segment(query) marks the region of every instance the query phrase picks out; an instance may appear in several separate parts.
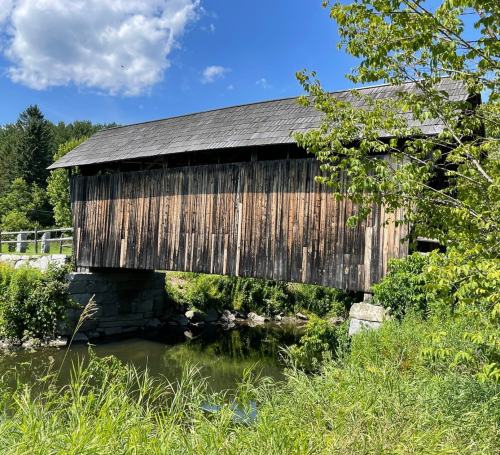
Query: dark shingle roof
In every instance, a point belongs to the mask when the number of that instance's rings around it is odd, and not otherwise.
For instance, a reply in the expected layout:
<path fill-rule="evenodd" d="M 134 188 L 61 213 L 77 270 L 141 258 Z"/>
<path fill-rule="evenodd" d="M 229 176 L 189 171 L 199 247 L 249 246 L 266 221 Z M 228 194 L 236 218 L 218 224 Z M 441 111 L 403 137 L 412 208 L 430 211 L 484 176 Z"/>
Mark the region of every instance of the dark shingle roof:
<path fill-rule="evenodd" d="M 296 97 L 225 108 L 104 130 L 100 131 L 49 167 L 50 169 L 158 156 L 184 152 L 252 146 L 293 143 L 294 139 L 290 136 L 290 132 L 304 132 L 317 128 L 322 114 L 313 108 L 295 104 Z M 412 83 L 397 87 L 383 85 L 358 89 L 364 94 L 370 95 L 374 98 L 388 98 L 396 96 L 396 91 L 416 89 Z M 453 101 L 465 100 L 469 97 L 462 84 L 444 77 L 439 85 L 440 89 L 447 91 Z M 424 134 L 432 135 L 442 131 L 442 125 L 438 120 L 430 119 L 419 125 L 409 120 L 409 126 L 419 126 Z M 348 90 L 333 93 L 338 99 L 351 102 L 354 107 L 363 107 L 364 101 L 355 97 Z M 412 115 L 407 112 L 408 120 Z"/>

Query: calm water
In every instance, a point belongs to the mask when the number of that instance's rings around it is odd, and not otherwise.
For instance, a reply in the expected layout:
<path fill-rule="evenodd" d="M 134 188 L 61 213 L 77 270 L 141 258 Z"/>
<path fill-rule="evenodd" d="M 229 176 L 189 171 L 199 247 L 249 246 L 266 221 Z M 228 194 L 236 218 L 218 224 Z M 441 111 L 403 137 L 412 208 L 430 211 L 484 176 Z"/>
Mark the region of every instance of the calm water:
<path fill-rule="evenodd" d="M 283 379 L 283 367 L 280 361 L 280 348 L 297 342 L 300 337 L 300 329 L 295 326 L 280 326 L 272 323 L 252 328 L 242 324 L 231 330 L 225 330 L 216 325 L 197 333 L 189 330 L 174 332 L 170 328 L 154 334 L 149 333 L 147 338 L 139 338 L 96 344 L 91 347 L 98 356 L 108 356 L 113 355 L 123 362 L 129 362 L 140 368 L 149 368 L 153 376 L 163 376 L 172 382 L 179 378 L 185 365 L 194 365 L 201 367 L 202 375 L 208 378 L 208 382 L 214 391 L 232 389 L 242 376 L 244 369 L 256 364 L 256 370 L 265 376 L 278 380 Z M 0 375 L 13 368 L 17 368 L 24 382 L 36 383 L 37 378 L 44 377 L 49 371 L 58 371 L 67 349 L 43 348 L 32 352 L 21 350 L 10 352 L 0 351 Z M 62 384 L 68 383 L 72 363 L 88 356 L 88 345 L 76 345 L 71 347 L 59 378 Z"/>

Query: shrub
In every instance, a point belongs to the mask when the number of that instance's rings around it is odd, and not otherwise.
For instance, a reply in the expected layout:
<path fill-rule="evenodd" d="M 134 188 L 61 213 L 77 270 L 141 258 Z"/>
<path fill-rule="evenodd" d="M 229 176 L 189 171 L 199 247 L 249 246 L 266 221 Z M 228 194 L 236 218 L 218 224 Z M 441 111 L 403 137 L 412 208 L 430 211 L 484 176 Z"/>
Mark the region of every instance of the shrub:
<path fill-rule="evenodd" d="M 232 277 L 212 275 L 197 275 L 191 282 L 191 286 L 187 288 L 186 298 L 190 306 L 200 310 L 205 311 L 212 307 L 219 309 L 230 307 L 235 284 L 237 279 Z"/>
<path fill-rule="evenodd" d="M 428 256 L 419 253 L 415 253 L 403 259 L 393 259 L 389 261 L 387 275 L 379 284 L 372 287 L 375 302 L 379 303 L 386 308 L 391 308 L 391 313 L 400 318 L 409 313 L 416 315 L 423 316 L 427 314 L 430 297 L 424 287 L 428 281 L 424 271 L 429 262 Z"/>
<path fill-rule="evenodd" d="M 255 312 L 270 315 L 276 311 L 281 311 L 288 312 L 293 311 L 292 299 L 289 293 L 285 282 L 273 281 L 251 278 L 243 278 L 239 277 L 234 291 L 233 302 L 234 308 L 247 312 Z"/>
<path fill-rule="evenodd" d="M 287 352 L 292 363 L 297 367 L 303 368 L 307 371 L 313 371 L 317 370 L 327 361 L 338 355 L 349 343 L 348 330 L 348 325 L 347 321 L 337 327 L 330 324 L 325 320 L 312 315 L 306 327 L 305 332 L 298 345 L 294 345 L 289 348 Z"/>
<path fill-rule="evenodd" d="M 168 279 L 166 279 L 165 286 L 165 298 L 167 303 L 171 305 L 182 305 L 187 304 L 184 294 L 179 288 L 179 287 L 175 285 Z"/>
<path fill-rule="evenodd" d="M 16 270 L 4 264 L 0 264 L 0 336 L 11 338 L 36 337 L 43 337 L 55 334 L 57 322 L 62 319 L 67 303 L 67 284 L 65 280 L 65 275 L 68 271 L 69 266 L 57 268 L 51 267 L 45 273 L 33 268 L 25 267 Z"/>
<path fill-rule="evenodd" d="M 289 292 L 293 295 L 295 308 L 304 310 L 322 317 L 329 316 L 339 316 L 347 318 L 349 313 L 349 309 L 356 300 L 360 302 L 361 298 L 356 292 L 346 291 L 339 289 L 306 284 L 288 283 L 287 285 Z"/>

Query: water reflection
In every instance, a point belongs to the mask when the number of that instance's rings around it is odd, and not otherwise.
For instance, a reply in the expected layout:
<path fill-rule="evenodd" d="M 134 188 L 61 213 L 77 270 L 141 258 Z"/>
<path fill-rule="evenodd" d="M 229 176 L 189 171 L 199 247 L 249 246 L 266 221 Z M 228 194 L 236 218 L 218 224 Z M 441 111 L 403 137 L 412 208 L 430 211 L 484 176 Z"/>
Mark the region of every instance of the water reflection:
<path fill-rule="evenodd" d="M 233 413 L 233 420 L 239 423 L 244 423 L 249 424 L 254 422 L 257 416 L 257 403 L 254 401 L 250 402 L 244 407 L 239 406 L 236 402 L 231 405 L 231 410 Z M 203 410 L 214 413 L 221 411 L 222 407 L 221 405 L 211 404 L 207 403 L 203 403 L 201 406 Z"/>
<path fill-rule="evenodd" d="M 156 333 L 148 332 L 144 337 L 98 344 L 91 347 L 98 356 L 115 356 L 124 363 L 129 362 L 141 369 L 147 367 L 153 376 L 162 376 L 173 383 L 180 378 L 184 367 L 189 364 L 199 366 L 211 389 L 215 392 L 234 388 L 246 369 L 256 365 L 255 370 L 263 376 L 279 380 L 283 379 L 283 369 L 279 357 L 280 347 L 296 343 L 300 335 L 300 329 L 295 326 L 280 326 L 272 324 L 251 328 L 242 324 L 231 330 L 223 330 L 221 326 L 215 325 L 198 332 L 191 332 L 188 337 L 183 333 L 187 330 L 175 331 L 168 329 Z M 0 352 L 0 375 L 16 369 L 25 383 L 40 384 L 39 379 L 59 370 L 67 349 L 45 348 L 30 352 L 23 350 L 12 352 Z M 68 384 L 72 363 L 87 356 L 88 345 L 74 345 L 69 351 L 59 377 L 59 384 Z"/>

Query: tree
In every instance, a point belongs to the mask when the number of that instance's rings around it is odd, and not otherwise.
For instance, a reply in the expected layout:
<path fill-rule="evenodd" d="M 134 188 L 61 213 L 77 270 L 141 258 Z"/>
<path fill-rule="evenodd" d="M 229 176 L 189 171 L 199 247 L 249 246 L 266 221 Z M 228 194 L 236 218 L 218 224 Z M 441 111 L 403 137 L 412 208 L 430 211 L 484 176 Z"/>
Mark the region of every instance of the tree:
<path fill-rule="evenodd" d="M 470 305 L 491 310 L 489 317 L 500 316 L 500 262 L 497 257 L 500 246 L 500 162 L 496 159 L 500 135 L 499 107 L 500 87 L 500 4 L 495 0 L 443 0 L 432 12 L 426 0 L 356 0 L 348 5 L 334 4 L 330 6 L 330 15 L 337 23 L 341 40 L 339 45 L 360 62 L 347 77 L 356 84 L 384 82 L 401 88 L 396 98 L 381 100 L 353 91 L 354 96 L 363 98 L 368 107 L 360 110 L 324 91 L 314 73 L 299 72 L 297 77 L 310 97 L 300 97 L 301 104 L 312 104 L 325 115 L 318 130 L 296 135 L 296 141 L 318 157 L 326 174 L 317 180 L 333 187 L 337 198 L 348 198 L 360 206 L 359 214 L 351 223 L 368 216 L 374 205 L 384 205 L 390 213 L 404 207 L 404 221 L 412 226 L 412 237 L 420 236 L 436 238 L 448 248 L 445 256 L 433 255 L 431 259 L 435 290 L 443 303 L 449 305 Z M 437 86 L 444 75 L 461 82 L 471 96 L 486 95 L 487 101 L 476 109 L 469 101 L 458 101 Z M 410 113 L 412 119 L 422 122 L 434 118 L 443 124 L 443 132 L 433 137 L 424 137 L 418 127 L 410 128 L 402 113 Z M 377 153 L 391 153 L 396 165 L 376 158 Z M 412 82 L 419 92 L 404 92 L 402 84 Z M 387 131 L 391 140 L 381 140 L 379 131 Z M 445 178 L 447 185 L 432 184 L 440 178 Z M 499 338 L 492 341 L 489 346 L 500 345 Z"/>
<path fill-rule="evenodd" d="M 50 202 L 53 207 L 56 224 L 61 227 L 71 227 L 73 222 L 72 220 L 71 205 L 69 187 L 69 177 L 67 171 L 64 169 L 58 169 L 51 171 L 48 181 L 47 192 Z M 58 152 L 54 156 L 54 161 L 58 160 L 86 140 L 86 136 L 79 139 L 73 139 L 59 146 Z"/>
<path fill-rule="evenodd" d="M 4 127 L 0 127 L 0 195 L 5 194 L 13 180 L 17 177 L 15 155 L 16 155 L 17 145 L 19 141 L 19 132 L 15 124 L 9 124 Z"/>
<path fill-rule="evenodd" d="M 47 168 L 50 164 L 52 155 L 51 148 L 52 143 L 51 124 L 44 117 L 38 106 L 34 105 L 29 107 L 21 113 L 16 124 L 20 134 L 14 159 L 17 176 L 23 178 L 29 186 L 34 183 L 41 187 L 44 187 L 48 174 Z"/>
<path fill-rule="evenodd" d="M 61 121 L 56 125 L 52 125 L 53 137 L 53 149 L 55 154 L 60 146 L 74 139 L 88 138 L 102 129 L 111 128 L 118 126 L 117 124 L 113 122 L 108 124 L 92 124 L 92 122 L 88 120 L 75 120 L 74 122 L 67 124 Z"/>
<path fill-rule="evenodd" d="M 77 120 L 71 123 L 60 122 L 56 125 L 45 119 L 39 108 L 35 105 L 28 108 L 20 114 L 16 122 L 0 127 L 0 197 L 5 195 L 13 181 L 17 178 L 22 178 L 30 185 L 35 182 L 40 188 L 46 188 L 48 173 L 47 168 L 52 162 L 53 156 L 57 154 L 59 146 L 74 139 L 88 138 L 102 129 L 120 126 L 115 123 L 103 124 L 94 124 L 88 120 Z"/>
<path fill-rule="evenodd" d="M 47 199 L 46 192 L 34 184 L 30 187 L 23 179 L 19 178 L 13 181 L 6 195 L 0 199 L 0 227 L 2 231 L 12 231 L 29 230 L 36 226 L 40 227 L 44 224 L 43 221 L 48 217 L 45 211 Z"/>

